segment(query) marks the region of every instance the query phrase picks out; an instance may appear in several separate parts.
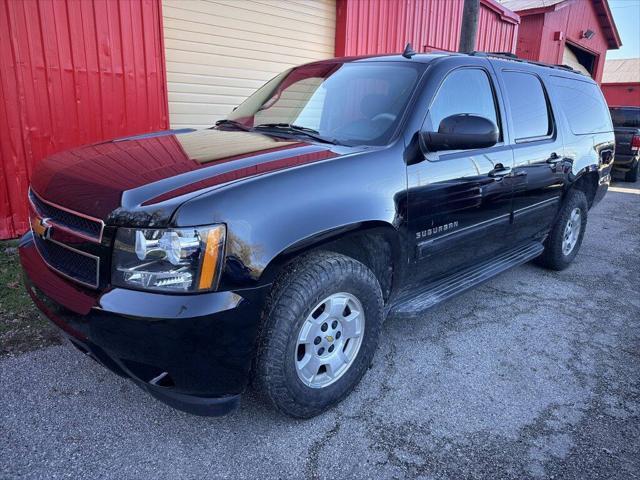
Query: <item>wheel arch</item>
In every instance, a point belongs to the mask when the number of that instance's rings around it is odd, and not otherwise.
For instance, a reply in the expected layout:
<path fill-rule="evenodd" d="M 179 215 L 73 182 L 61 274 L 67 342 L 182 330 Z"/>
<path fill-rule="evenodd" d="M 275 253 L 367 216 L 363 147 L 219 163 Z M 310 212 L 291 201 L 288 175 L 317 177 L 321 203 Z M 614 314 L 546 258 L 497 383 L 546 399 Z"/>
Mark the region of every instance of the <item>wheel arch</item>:
<path fill-rule="evenodd" d="M 596 167 L 592 168 L 586 168 L 581 171 L 570 185 L 570 188 L 576 189 L 582 191 L 586 196 L 589 208 L 592 206 L 598 189 L 600 177 Z"/>
<path fill-rule="evenodd" d="M 263 271 L 259 282 L 264 284 L 274 282 L 286 266 L 302 255 L 321 250 L 343 254 L 361 262 L 372 271 L 380 283 L 385 302 L 402 274 L 404 248 L 398 230 L 388 223 L 383 221 L 364 221 L 338 227 L 326 231 L 320 232 L 295 242 L 285 248 L 272 258 Z"/>

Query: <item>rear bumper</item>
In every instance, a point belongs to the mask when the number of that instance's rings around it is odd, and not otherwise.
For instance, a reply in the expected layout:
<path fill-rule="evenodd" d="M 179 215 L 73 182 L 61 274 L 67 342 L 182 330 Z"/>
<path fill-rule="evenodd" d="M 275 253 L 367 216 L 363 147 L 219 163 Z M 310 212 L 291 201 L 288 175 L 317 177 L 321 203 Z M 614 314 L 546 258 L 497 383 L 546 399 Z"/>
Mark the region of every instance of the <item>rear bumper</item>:
<path fill-rule="evenodd" d="M 76 347 L 115 373 L 130 379 L 155 397 L 176 408 L 200 415 L 222 415 L 238 405 L 240 395 L 247 386 L 255 352 L 260 312 L 269 286 L 235 292 L 218 292 L 195 295 L 168 295 L 119 289 L 98 293 L 75 285 L 48 269 L 35 249 L 31 233 L 22 238 L 19 249 L 27 290 L 40 310 L 61 329 Z"/>

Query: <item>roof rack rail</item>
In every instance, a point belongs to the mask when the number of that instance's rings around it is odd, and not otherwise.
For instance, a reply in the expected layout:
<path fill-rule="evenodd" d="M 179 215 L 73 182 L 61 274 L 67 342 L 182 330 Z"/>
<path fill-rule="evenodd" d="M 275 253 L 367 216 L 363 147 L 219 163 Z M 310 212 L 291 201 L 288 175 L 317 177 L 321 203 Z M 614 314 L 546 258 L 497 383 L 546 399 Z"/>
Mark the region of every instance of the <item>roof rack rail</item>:
<path fill-rule="evenodd" d="M 518 59 L 520 58 L 515 54 L 511 52 L 487 52 L 488 55 L 500 56 L 504 56 L 509 58 Z"/>
<path fill-rule="evenodd" d="M 565 64 L 556 64 L 553 66 L 560 68 L 566 69 L 574 72 L 581 73 L 580 71 L 575 69 L 569 65 Z"/>
<path fill-rule="evenodd" d="M 580 71 L 575 69 L 568 65 L 560 64 L 552 64 L 530 60 L 525 59 L 521 58 L 514 54 L 510 52 L 489 52 L 475 51 L 470 53 L 470 55 L 477 56 L 495 57 L 509 60 L 541 66 L 551 68 L 560 69 L 583 75 Z"/>

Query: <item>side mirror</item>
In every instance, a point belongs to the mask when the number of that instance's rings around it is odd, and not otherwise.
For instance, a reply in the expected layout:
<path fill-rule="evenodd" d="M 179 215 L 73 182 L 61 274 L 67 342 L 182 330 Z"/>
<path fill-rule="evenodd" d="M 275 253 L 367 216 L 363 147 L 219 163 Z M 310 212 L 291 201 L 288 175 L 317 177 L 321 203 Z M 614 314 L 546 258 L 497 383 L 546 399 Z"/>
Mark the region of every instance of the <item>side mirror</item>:
<path fill-rule="evenodd" d="M 494 145 L 498 142 L 499 136 L 498 128 L 494 122 L 486 118 L 480 116 L 468 114 L 456 114 L 443 119 L 439 125 L 438 132 L 421 132 L 421 144 L 429 151 L 456 150 L 462 150 L 482 148 L 486 148 Z"/>

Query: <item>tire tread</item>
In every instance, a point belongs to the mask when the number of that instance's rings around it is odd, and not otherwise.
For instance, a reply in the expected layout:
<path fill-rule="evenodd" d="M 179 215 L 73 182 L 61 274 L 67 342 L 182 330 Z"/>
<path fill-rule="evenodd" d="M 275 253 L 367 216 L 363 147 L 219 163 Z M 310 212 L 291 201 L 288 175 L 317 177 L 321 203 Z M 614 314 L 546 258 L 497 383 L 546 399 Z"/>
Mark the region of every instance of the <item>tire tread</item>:
<path fill-rule="evenodd" d="M 544 243 L 545 248 L 543 252 L 536 260 L 538 264 L 546 268 L 557 271 L 565 269 L 572 263 L 580 248 L 585 232 L 588 209 L 588 204 L 586 196 L 581 190 L 573 189 L 567 193 L 559 212 L 556 220 L 547 238 Z M 578 240 L 571 253 L 566 257 L 562 251 L 562 237 L 564 232 L 564 228 L 571 212 L 576 207 L 580 208 L 582 212 L 582 226 Z"/>
<path fill-rule="evenodd" d="M 310 398 L 307 404 L 302 404 L 294 399 L 287 386 L 287 376 L 281 359 L 287 356 L 288 337 L 284 332 L 297 331 L 294 327 L 301 317 L 301 313 L 308 309 L 314 292 L 322 292 L 336 278 L 352 278 L 372 288 L 376 312 L 367 312 L 367 329 L 373 328 L 379 331 L 382 323 L 383 302 L 381 289 L 375 276 L 365 265 L 349 257 L 333 252 L 318 251 L 301 257 L 288 265 L 274 283 L 271 294 L 263 314 L 263 327 L 258 348 L 254 379 L 254 385 L 259 394 L 265 398 L 281 412 L 294 417 L 303 418 L 311 417 L 336 404 L 348 395 L 353 386 L 328 402 L 317 402 Z M 365 345 L 368 350 L 377 348 L 377 334 L 374 345 Z M 363 342 L 358 358 L 366 347 Z"/>

